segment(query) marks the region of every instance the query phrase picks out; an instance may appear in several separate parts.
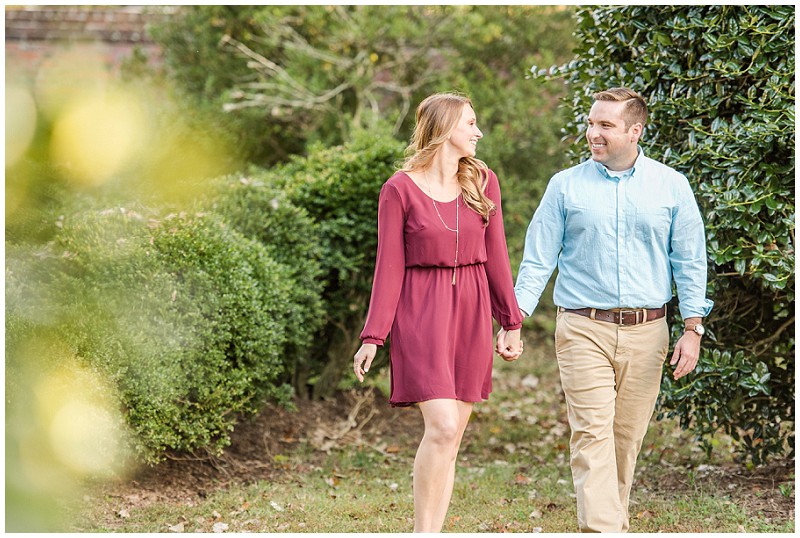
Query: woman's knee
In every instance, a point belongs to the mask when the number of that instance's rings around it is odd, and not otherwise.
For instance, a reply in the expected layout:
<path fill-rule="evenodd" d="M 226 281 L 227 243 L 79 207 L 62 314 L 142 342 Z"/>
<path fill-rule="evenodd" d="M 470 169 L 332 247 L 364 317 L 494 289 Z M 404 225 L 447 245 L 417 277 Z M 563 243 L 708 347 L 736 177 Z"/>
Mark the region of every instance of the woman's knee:
<path fill-rule="evenodd" d="M 419 405 L 424 417 L 425 429 L 425 436 L 428 441 L 440 445 L 446 445 L 452 447 L 457 448 L 464 430 L 464 426 L 459 407 L 457 402 L 453 400 L 432 400 Z"/>
<path fill-rule="evenodd" d="M 458 445 L 461 435 L 461 430 L 458 417 L 438 417 L 426 424 L 425 431 L 425 435 L 431 441 L 437 444 L 452 446 Z"/>

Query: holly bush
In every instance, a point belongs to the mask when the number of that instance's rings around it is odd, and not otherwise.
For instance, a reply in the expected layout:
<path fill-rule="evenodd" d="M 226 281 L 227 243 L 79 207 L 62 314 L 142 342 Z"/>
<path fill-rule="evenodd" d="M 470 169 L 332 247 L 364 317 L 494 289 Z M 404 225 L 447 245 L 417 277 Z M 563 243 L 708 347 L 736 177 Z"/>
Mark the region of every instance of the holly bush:
<path fill-rule="evenodd" d="M 683 427 L 691 428 L 709 451 L 714 433 L 722 430 L 738 441 L 738 449 L 758 464 L 771 455 L 794 454 L 794 312 L 795 42 L 795 8 L 791 6 L 699 6 L 639 6 L 586 8 L 577 12 L 576 57 L 572 62 L 546 70 L 532 69 L 540 79 L 564 78 L 572 88 L 570 136 L 576 136 L 572 154 L 576 159 L 584 155 L 583 131 L 593 92 L 615 86 L 628 86 L 640 92 L 648 100 L 651 117 L 642 142 L 647 154 L 685 173 L 693 187 L 706 222 L 709 269 L 708 294 L 716 304 L 706 323 L 710 334 L 703 340 L 702 355 L 695 373 L 678 381 L 664 375 L 658 416 L 678 416 Z M 683 326 L 676 316 L 671 327 L 675 339 Z"/>

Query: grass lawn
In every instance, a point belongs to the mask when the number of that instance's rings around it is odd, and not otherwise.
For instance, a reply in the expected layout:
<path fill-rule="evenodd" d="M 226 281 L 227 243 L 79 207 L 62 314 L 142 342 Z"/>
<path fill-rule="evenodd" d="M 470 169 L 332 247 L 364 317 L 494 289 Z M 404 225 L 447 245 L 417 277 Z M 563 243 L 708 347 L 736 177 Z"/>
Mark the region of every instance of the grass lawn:
<path fill-rule="evenodd" d="M 384 370 L 372 378 L 371 385 L 346 392 L 334 402 L 300 405 L 295 412 L 272 409 L 257 421 L 242 425 L 249 435 L 235 440 L 229 455 L 206 462 L 172 462 L 113 483 L 91 486 L 80 501 L 71 506 L 72 532 L 371 532 L 411 532 L 413 512 L 411 476 L 415 451 L 421 432 L 421 417 L 416 409 L 388 409 L 385 393 L 389 374 Z M 553 351 L 548 341 L 536 346 L 531 346 L 519 361 L 509 364 L 496 359 L 494 390 L 490 401 L 476 405 L 460 454 L 453 500 L 444 530 L 448 532 L 532 532 L 569 533 L 577 531 L 574 493 L 569 467 L 569 430 Z M 717 439 L 715 452 L 709 459 L 673 421 L 653 421 L 641 454 L 631 502 L 631 532 L 794 532 L 794 462 L 785 461 L 753 469 L 735 461 L 727 438 Z"/>

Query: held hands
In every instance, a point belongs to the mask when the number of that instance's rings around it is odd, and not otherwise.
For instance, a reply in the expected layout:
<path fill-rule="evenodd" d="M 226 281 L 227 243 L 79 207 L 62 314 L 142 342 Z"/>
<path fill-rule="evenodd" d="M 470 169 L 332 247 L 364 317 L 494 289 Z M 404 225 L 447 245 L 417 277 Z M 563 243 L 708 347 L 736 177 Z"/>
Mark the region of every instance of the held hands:
<path fill-rule="evenodd" d="M 701 337 L 692 331 L 686 331 L 677 341 L 675 347 L 670 363 L 673 367 L 677 362 L 677 366 L 673 373 L 674 380 L 676 380 L 692 372 L 695 368 L 697 364 L 699 356 Z"/>
<path fill-rule="evenodd" d="M 519 329 L 508 331 L 501 329 L 497 334 L 495 351 L 505 360 L 509 362 L 516 360 L 521 354 L 523 350 L 523 343 L 521 340 L 521 330 Z"/>
<path fill-rule="evenodd" d="M 377 345 L 369 343 L 364 343 L 357 352 L 354 357 L 354 371 L 359 382 L 363 382 L 365 373 L 368 372 L 371 365 L 376 355 Z"/>

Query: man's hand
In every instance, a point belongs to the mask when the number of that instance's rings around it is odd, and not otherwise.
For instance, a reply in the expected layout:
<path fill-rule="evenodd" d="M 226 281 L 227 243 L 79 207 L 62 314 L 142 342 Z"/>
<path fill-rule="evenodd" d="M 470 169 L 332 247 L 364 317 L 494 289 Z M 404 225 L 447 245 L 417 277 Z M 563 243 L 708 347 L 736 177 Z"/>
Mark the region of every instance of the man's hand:
<path fill-rule="evenodd" d="M 692 372 L 695 368 L 698 361 L 700 349 L 701 336 L 691 331 L 686 331 L 679 339 L 676 343 L 673 355 L 670 362 L 671 366 L 677 365 L 673 373 L 674 380 L 676 380 Z"/>
<path fill-rule="evenodd" d="M 495 351 L 505 360 L 510 362 L 516 360 L 521 354 L 523 350 L 523 344 L 520 338 L 521 336 L 521 330 L 519 329 L 508 331 L 501 329 L 497 335 Z"/>

